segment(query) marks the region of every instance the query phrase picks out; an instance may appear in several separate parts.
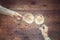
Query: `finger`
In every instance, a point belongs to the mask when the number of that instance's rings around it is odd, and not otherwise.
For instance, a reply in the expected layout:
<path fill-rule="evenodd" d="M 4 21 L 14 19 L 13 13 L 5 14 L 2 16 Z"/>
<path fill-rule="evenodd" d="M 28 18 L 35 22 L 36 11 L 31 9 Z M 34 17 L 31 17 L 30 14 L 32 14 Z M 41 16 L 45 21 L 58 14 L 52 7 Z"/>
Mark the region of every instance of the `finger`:
<path fill-rule="evenodd" d="M 18 16 L 22 17 L 22 15 L 18 13 L 16 13 L 16 16 Z"/>
<path fill-rule="evenodd" d="M 17 20 L 21 20 L 22 19 L 22 15 L 16 12 L 14 16 Z"/>
<path fill-rule="evenodd" d="M 44 28 L 40 27 L 39 30 L 43 31 L 43 29 Z"/>

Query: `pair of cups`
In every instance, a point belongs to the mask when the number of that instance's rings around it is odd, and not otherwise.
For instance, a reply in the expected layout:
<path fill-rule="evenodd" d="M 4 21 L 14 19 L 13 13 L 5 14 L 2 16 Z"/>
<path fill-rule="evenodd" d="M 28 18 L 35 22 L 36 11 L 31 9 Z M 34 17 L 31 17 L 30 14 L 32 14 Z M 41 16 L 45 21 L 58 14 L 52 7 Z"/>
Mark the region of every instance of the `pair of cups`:
<path fill-rule="evenodd" d="M 39 25 L 44 23 L 44 17 L 40 14 L 34 16 L 34 15 L 30 13 L 26 13 L 23 18 L 23 19 L 26 23 L 30 24 L 34 22 Z"/>

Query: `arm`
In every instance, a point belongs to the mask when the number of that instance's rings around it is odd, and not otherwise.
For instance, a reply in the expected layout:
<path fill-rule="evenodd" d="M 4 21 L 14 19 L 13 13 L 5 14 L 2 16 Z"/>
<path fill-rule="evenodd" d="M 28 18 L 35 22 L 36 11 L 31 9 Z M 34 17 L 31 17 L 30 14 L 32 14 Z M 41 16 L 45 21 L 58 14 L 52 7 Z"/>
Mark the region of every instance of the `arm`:
<path fill-rule="evenodd" d="M 48 36 L 48 27 L 47 26 L 43 24 L 39 29 L 40 29 L 45 40 L 51 40 Z"/>
<path fill-rule="evenodd" d="M 15 17 L 21 16 L 19 17 L 23 16 L 21 15 L 15 11 L 8 9 L 0 5 L 0 14 L 8 15 L 12 17 L 16 16 Z"/>
<path fill-rule="evenodd" d="M 5 15 L 14 16 L 14 15 L 16 12 L 6 8 L 2 6 L 0 6 L 0 13 Z"/>

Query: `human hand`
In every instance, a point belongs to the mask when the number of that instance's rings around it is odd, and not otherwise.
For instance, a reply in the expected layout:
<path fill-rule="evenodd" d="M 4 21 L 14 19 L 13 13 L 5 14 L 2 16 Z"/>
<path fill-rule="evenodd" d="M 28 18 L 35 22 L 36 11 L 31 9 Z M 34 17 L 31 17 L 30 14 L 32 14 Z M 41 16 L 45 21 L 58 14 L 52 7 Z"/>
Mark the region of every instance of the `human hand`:
<path fill-rule="evenodd" d="M 16 12 L 14 16 L 17 20 L 21 20 L 23 16 L 21 14 L 17 13 Z"/>

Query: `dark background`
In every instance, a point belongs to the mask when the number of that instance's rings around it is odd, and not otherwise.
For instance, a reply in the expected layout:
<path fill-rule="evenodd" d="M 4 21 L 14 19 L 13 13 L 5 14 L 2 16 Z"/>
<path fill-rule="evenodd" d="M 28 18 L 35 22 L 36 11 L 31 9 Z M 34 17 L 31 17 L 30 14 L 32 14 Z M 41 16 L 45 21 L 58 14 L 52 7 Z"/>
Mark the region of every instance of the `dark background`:
<path fill-rule="evenodd" d="M 41 14 L 45 17 L 45 22 L 44 22 L 47 26 L 49 29 L 49 30 L 48 34 L 51 39 L 52 40 L 60 40 L 60 0 L 0 0 L 0 5 L 1 5 L 9 9 L 16 11 L 21 14 L 24 15 L 26 12 L 31 13 L 34 15 Z M 43 35 L 42 37 L 41 31 L 36 27 L 40 27 L 38 25 L 34 23 L 30 24 L 30 25 L 21 20 L 19 21 L 14 18 L 13 18 L 9 16 L 0 14 L 0 40 L 44 40 Z"/>

